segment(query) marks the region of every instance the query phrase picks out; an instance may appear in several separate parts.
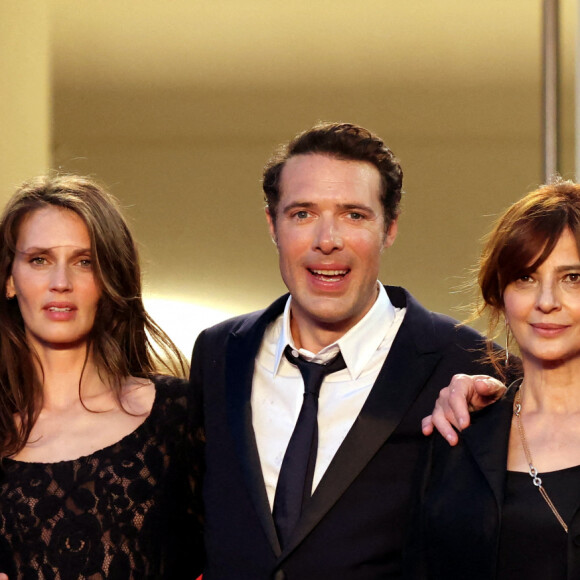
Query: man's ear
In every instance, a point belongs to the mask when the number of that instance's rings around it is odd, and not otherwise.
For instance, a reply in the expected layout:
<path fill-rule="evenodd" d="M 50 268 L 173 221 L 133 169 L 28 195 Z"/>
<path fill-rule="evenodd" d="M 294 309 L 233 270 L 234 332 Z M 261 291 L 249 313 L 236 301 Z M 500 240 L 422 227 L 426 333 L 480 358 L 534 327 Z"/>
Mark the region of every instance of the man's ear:
<path fill-rule="evenodd" d="M 398 231 L 398 218 L 395 218 L 390 224 L 386 235 L 383 244 L 383 248 L 387 248 L 393 245 L 397 235 Z"/>
<path fill-rule="evenodd" d="M 277 245 L 277 238 L 276 231 L 275 220 L 272 215 L 269 207 L 266 207 L 265 210 L 266 217 L 268 224 L 271 238 L 274 244 Z"/>
<path fill-rule="evenodd" d="M 6 286 L 6 296 L 9 300 L 10 299 L 14 298 L 16 295 L 16 291 L 14 285 L 13 277 L 11 274 L 7 281 Z"/>

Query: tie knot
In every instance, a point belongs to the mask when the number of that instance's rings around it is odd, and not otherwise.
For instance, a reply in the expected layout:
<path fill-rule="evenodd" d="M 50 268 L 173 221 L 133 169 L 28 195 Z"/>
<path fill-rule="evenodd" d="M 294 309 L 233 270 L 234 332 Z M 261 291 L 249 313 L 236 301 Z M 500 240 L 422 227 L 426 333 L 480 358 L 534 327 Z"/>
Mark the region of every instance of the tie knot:
<path fill-rule="evenodd" d="M 323 364 L 305 360 L 303 357 L 294 355 L 291 347 L 288 345 L 285 349 L 284 353 L 288 361 L 292 364 L 298 367 L 303 378 L 305 389 L 305 394 L 311 394 L 318 396 L 322 382 L 325 376 L 346 368 L 346 364 L 340 351 L 334 358 Z"/>

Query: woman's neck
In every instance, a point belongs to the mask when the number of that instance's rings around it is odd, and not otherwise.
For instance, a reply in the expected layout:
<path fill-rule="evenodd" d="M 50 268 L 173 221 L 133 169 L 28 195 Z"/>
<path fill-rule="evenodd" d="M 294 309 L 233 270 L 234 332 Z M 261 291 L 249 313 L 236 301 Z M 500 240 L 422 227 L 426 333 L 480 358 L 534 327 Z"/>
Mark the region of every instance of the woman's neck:
<path fill-rule="evenodd" d="M 526 412 L 563 414 L 580 413 L 580 360 L 573 360 L 558 364 L 537 364 L 524 359 L 523 363 L 524 373 L 524 378 L 522 394 L 522 405 Z"/>
<path fill-rule="evenodd" d="M 104 393 L 110 391 L 109 385 L 104 382 L 100 375 L 91 355 L 87 356 L 86 349 L 42 349 L 38 354 L 40 365 L 36 368 L 43 385 L 43 409 L 68 407 L 71 403 L 79 402 L 79 384 L 82 399 L 87 401 Z"/>

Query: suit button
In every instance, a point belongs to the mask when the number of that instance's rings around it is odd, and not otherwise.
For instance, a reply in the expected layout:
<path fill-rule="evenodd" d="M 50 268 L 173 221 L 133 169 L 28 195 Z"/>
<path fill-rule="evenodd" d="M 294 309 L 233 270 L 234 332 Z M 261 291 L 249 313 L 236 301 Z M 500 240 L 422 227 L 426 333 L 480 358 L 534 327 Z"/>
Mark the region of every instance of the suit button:
<path fill-rule="evenodd" d="M 277 570 L 276 570 L 272 577 L 272 580 L 286 580 L 286 576 L 285 572 L 281 569 Z"/>

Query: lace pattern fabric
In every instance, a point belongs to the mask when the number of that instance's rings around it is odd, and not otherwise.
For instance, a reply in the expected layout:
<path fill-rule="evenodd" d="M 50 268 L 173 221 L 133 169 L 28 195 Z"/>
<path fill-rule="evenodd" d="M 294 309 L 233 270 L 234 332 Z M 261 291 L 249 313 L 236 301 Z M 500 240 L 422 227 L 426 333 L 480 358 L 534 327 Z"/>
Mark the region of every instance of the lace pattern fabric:
<path fill-rule="evenodd" d="M 0 491 L 0 526 L 1 548 L 0 571 L 7 571 L 10 579 L 61 580 L 113 580 L 167 578 L 196 578 L 200 571 L 203 555 L 197 491 L 199 456 L 198 443 L 195 439 L 194 411 L 186 382 L 175 378 L 157 377 L 155 401 L 150 415 L 136 430 L 111 446 L 79 459 L 44 464 L 4 460 Z"/>

